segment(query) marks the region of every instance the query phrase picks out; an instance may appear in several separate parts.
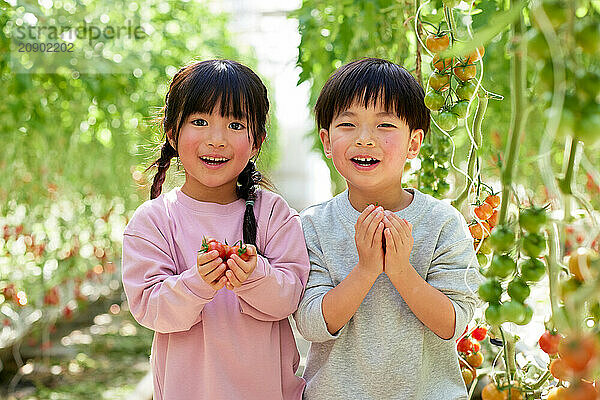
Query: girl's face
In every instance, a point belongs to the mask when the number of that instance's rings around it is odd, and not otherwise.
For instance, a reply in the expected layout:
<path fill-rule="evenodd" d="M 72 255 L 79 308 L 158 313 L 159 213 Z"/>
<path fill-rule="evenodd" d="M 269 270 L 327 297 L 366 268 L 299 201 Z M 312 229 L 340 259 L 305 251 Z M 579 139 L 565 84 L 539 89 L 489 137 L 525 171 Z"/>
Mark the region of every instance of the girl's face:
<path fill-rule="evenodd" d="M 237 196 L 235 191 L 238 177 L 247 164 L 250 158 L 257 154 L 258 149 L 254 148 L 250 137 L 246 118 L 236 119 L 231 116 L 222 117 L 218 109 L 210 114 L 202 113 L 195 113 L 190 115 L 185 122 L 180 131 L 176 149 L 185 170 L 185 183 L 181 189 L 184 193 L 198 200 L 226 204 L 236 200 Z M 175 147 L 174 139 L 169 135 L 170 144 Z"/>

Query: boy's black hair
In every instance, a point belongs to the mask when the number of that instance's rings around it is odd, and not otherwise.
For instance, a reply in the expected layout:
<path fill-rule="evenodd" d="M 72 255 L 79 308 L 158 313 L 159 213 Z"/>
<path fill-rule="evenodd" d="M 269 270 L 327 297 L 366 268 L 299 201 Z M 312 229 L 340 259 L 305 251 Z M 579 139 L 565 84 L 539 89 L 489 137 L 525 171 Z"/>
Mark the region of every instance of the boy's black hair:
<path fill-rule="evenodd" d="M 315 115 L 319 131 L 323 128 L 328 130 L 333 119 L 342 112 L 350 107 L 355 101 L 367 107 L 382 100 L 384 109 L 393 112 L 409 126 L 409 130 L 422 129 L 425 135 L 428 131 L 430 123 L 430 113 L 424 102 L 424 92 L 422 87 L 408 71 L 399 65 L 386 60 L 375 58 L 364 58 L 344 65 L 335 71 L 328 80 L 321 91 L 315 106 Z"/>
<path fill-rule="evenodd" d="M 269 106 L 266 88 L 259 77 L 249 68 L 235 61 L 218 59 L 199 62 L 183 67 L 174 75 L 165 98 L 165 105 L 162 111 L 161 124 L 166 138 L 160 150 L 160 157 L 149 166 L 146 171 L 156 165 L 157 169 L 150 192 L 150 198 L 153 199 L 159 196 L 172 158 L 178 156 L 178 140 L 180 131 L 189 116 L 195 113 L 212 113 L 216 108 L 222 117 L 229 116 L 242 120 L 247 120 L 251 142 L 260 151 L 261 146 L 266 137 L 266 122 Z M 239 198 L 255 201 L 257 185 L 272 189 L 272 185 L 256 168 L 253 160 L 249 160 L 246 166 L 238 177 L 236 191 Z M 243 225 L 243 243 L 256 245 L 257 226 L 252 203 L 247 203 Z M 175 148 L 169 143 L 166 132 L 171 132 L 175 143 Z"/>

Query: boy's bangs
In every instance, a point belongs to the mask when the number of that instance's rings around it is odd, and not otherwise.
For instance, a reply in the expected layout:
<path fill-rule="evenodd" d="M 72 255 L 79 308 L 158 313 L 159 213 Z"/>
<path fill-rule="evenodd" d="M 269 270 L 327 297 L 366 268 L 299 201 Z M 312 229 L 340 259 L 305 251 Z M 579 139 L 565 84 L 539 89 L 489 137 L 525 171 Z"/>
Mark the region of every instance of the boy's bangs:
<path fill-rule="evenodd" d="M 340 113 L 349 108 L 354 104 L 360 105 L 366 108 L 372 106 L 381 105 L 385 111 L 395 114 L 402 119 L 404 114 L 399 109 L 401 106 L 398 101 L 399 97 L 398 95 L 400 88 L 390 79 L 384 73 L 376 74 L 377 71 L 368 70 L 366 74 L 361 74 L 352 86 L 342 83 L 340 96 L 337 96 L 333 105 L 333 117 L 336 118 Z M 349 77 L 348 81 L 352 82 L 353 78 Z"/>

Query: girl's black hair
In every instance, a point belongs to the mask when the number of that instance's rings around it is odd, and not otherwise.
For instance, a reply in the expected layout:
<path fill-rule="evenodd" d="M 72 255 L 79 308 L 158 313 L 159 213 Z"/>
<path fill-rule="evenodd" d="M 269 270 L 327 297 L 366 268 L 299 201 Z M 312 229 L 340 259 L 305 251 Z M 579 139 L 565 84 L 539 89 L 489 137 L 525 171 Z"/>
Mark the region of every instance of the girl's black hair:
<path fill-rule="evenodd" d="M 424 92 L 422 87 L 408 71 L 399 65 L 386 60 L 375 58 L 364 58 L 347 64 L 341 67 L 332 74 L 321 91 L 315 106 L 315 113 L 318 129 L 329 129 L 332 121 L 335 117 L 348 108 L 355 102 L 360 102 L 365 107 L 383 100 L 383 108 L 394 113 L 407 124 L 410 130 L 423 129 L 425 135 L 428 131 L 430 122 L 430 112 L 424 104 Z"/>
<path fill-rule="evenodd" d="M 217 106 L 222 117 L 230 116 L 234 118 L 247 120 L 254 147 L 260 149 L 266 135 L 266 122 L 269 106 L 266 88 L 258 76 L 249 68 L 237 62 L 229 60 L 206 60 L 181 68 L 174 76 L 166 95 L 161 120 L 165 141 L 162 145 L 159 158 L 148 167 L 146 171 L 156 166 L 158 170 L 154 177 L 149 197 L 153 199 L 159 196 L 172 158 L 178 156 L 177 146 L 180 130 L 190 115 L 196 113 L 212 113 Z M 239 198 L 252 201 L 246 205 L 243 226 L 243 243 L 256 245 L 257 226 L 252 203 L 256 198 L 256 190 L 259 185 L 272 190 L 274 186 L 257 170 L 253 159 L 249 161 L 237 180 L 236 193 Z M 175 148 L 169 142 L 167 132 L 172 132 Z"/>

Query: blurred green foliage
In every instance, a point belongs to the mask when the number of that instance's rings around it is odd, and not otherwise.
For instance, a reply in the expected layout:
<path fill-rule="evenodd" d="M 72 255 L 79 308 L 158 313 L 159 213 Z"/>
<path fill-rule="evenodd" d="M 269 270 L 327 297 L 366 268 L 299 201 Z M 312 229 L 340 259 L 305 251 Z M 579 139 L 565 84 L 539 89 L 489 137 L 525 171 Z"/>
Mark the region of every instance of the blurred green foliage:
<path fill-rule="evenodd" d="M 193 61 L 212 58 L 232 58 L 252 67 L 257 63 L 252 54 L 242 54 L 235 48 L 227 27 L 227 15 L 214 13 L 203 2 L 158 1 L 135 2 L 112 0 L 103 2 L 55 0 L 48 9 L 30 1 L 20 2 L 13 6 L 5 2 L 0 3 L 0 85 L 4 99 L 0 104 L 0 134 L 3 144 L 0 162 L 0 207 L 12 200 L 27 204 L 36 204 L 71 191 L 109 197 L 123 197 L 128 210 L 149 197 L 147 187 L 137 190 L 153 177 L 153 170 L 147 178 L 139 174 L 156 158 L 155 147 L 162 142 L 162 133 L 155 119 L 164 103 L 164 98 L 171 78 L 180 67 Z M 123 37 L 113 39 L 102 37 L 91 43 L 84 39 L 74 41 L 75 51 L 62 66 L 46 62 L 42 69 L 28 68 L 33 54 L 18 53 L 16 29 L 31 26 L 31 15 L 35 15 L 35 25 L 58 27 L 86 24 L 99 27 L 132 25 L 141 27 L 145 33 L 141 38 Z M 276 124 L 273 117 L 268 141 L 261 150 L 262 168 L 269 166 L 275 158 Z M 172 175 L 177 175 L 177 166 L 172 166 Z M 54 54 L 44 53 L 41 60 Z"/>

